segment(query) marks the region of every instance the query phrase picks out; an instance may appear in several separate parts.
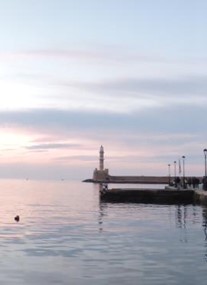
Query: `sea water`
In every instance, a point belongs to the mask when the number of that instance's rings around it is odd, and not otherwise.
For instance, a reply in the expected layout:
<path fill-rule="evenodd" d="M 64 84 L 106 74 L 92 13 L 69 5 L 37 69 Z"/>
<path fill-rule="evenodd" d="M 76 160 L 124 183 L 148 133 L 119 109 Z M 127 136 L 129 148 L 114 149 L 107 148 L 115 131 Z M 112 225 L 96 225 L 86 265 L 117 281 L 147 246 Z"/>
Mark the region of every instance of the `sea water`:
<path fill-rule="evenodd" d="M 0 180 L 0 257 L 0 284 L 43 285 L 55 284 L 88 285 L 94 284 L 105 285 L 109 284 L 144 285 L 197 284 L 202 285 L 206 284 L 207 270 L 207 208 L 196 205 L 161 205 L 124 203 L 120 204 L 106 203 L 101 203 L 99 199 L 98 186 L 88 183 L 65 181 Z M 16 222 L 13 217 L 20 215 L 20 221 Z"/>

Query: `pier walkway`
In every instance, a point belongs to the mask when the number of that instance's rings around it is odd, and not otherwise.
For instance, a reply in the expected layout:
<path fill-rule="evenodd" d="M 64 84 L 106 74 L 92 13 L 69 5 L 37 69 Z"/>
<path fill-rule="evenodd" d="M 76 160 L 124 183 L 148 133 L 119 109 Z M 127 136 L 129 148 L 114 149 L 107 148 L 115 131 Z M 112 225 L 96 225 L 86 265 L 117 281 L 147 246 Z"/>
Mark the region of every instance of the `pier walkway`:
<path fill-rule="evenodd" d="M 157 189 L 153 189 L 141 188 L 137 189 L 125 188 L 114 188 L 108 190 L 100 191 L 100 197 L 101 201 L 107 202 L 120 203 L 126 202 L 135 203 L 152 203 L 163 204 L 200 204 L 207 205 L 207 191 L 202 190 L 198 189 L 181 189 L 179 190 L 175 188 Z"/>

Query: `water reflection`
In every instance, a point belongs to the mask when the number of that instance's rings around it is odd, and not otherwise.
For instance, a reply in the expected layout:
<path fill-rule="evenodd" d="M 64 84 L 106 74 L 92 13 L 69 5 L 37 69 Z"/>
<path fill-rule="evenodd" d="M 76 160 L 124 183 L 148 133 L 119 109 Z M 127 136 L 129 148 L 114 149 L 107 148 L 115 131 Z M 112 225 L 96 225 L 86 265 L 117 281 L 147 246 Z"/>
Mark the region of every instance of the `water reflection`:
<path fill-rule="evenodd" d="M 204 207 L 202 212 L 203 220 L 202 226 L 203 226 L 205 236 L 205 240 L 207 240 L 207 208 L 205 207 Z"/>
<path fill-rule="evenodd" d="M 200 220 L 200 206 L 190 205 L 160 205 L 124 203 L 109 203 L 99 201 L 99 213 L 98 218 L 99 230 L 103 231 L 106 225 L 105 220 L 106 216 L 108 216 L 107 221 L 109 222 L 111 217 L 116 214 L 116 218 L 122 221 L 122 222 L 126 220 L 130 224 L 130 219 L 134 222 L 134 226 L 139 226 L 138 222 L 142 220 L 143 226 L 145 222 L 146 229 L 148 227 L 150 219 L 152 229 L 158 225 L 162 228 L 164 220 L 166 224 L 174 224 L 175 230 L 177 228 L 179 241 L 183 243 L 187 243 L 189 238 L 189 232 L 192 226 L 198 224 Z M 205 217 L 204 228 L 205 236 L 207 241 L 207 207 L 203 212 L 203 216 Z"/>
<path fill-rule="evenodd" d="M 119 204 L 99 202 L 99 192 L 96 186 L 88 184 L 74 184 L 64 181 L 56 183 L 34 183 L 30 181 L 16 183 L 8 182 L 4 184 L 0 182 L 1 196 L 1 207 L 0 211 L 1 221 L 1 252 L 0 284 L 19 284 L 23 285 L 44 284 L 56 284 L 65 285 L 69 283 L 79 285 L 98 284 L 102 285 L 111 284 L 115 285 L 122 284 L 136 285 L 138 283 L 144 285 L 155 285 L 195 284 L 204 285 L 206 281 L 207 239 L 207 208 L 193 205 L 158 205 L 125 203 Z M 18 224 L 13 219 L 16 214 L 20 214 L 21 219 Z"/>
<path fill-rule="evenodd" d="M 98 220 L 99 228 L 99 232 L 102 232 L 103 230 L 103 219 L 106 214 L 107 203 L 105 203 L 101 202 L 100 196 L 99 198 L 99 211 Z M 103 190 L 103 188 L 104 184 L 102 183 L 97 184 L 97 188 L 96 186 L 98 193 L 99 191 L 99 196 L 100 194 Z"/>
<path fill-rule="evenodd" d="M 187 216 L 188 212 L 187 214 L 187 206 L 185 205 L 178 205 L 174 206 L 176 207 L 176 226 L 179 228 L 186 228 Z"/>
<path fill-rule="evenodd" d="M 186 221 L 187 223 L 187 207 L 184 205 L 176 205 L 176 228 L 177 226 L 180 230 L 180 238 L 179 236 L 180 242 L 188 243 L 188 237 Z"/>
<path fill-rule="evenodd" d="M 203 220 L 202 222 L 203 230 L 205 238 L 205 245 L 204 243 L 205 251 L 205 260 L 207 263 L 207 207 L 203 207 L 202 210 L 202 216 Z"/>
<path fill-rule="evenodd" d="M 104 216 L 106 216 L 107 207 L 107 203 L 101 203 L 100 201 L 99 206 L 99 214 L 98 218 L 99 230 L 101 233 L 103 230 L 103 226 Z"/>

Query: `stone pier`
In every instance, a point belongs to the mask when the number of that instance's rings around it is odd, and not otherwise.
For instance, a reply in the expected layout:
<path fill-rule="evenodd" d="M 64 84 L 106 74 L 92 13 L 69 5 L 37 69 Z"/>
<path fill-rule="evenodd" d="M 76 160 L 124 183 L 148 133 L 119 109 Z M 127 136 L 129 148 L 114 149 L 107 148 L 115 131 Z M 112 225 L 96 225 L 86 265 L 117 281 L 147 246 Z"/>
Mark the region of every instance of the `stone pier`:
<path fill-rule="evenodd" d="M 105 202 L 120 203 L 126 202 L 133 203 L 169 204 L 196 204 L 207 205 L 207 191 L 202 190 L 198 189 L 179 189 L 181 190 L 175 189 L 153 189 L 141 188 L 137 189 L 125 188 L 115 188 L 104 191 L 100 191 L 100 199 Z"/>

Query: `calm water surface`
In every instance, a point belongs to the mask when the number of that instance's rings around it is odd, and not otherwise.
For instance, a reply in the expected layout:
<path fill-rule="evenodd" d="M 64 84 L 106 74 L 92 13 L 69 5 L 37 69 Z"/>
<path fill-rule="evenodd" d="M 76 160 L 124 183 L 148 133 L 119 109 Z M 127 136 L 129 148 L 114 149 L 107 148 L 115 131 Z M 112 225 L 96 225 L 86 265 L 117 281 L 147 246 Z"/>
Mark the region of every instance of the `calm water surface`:
<path fill-rule="evenodd" d="M 0 180 L 1 205 L 0 210 L 0 252 L 1 256 L 0 265 L 0 284 L 19 284 L 23 285 L 44 284 L 74 284 L 81 285 L 98 284 L 102 285 L 109 284 L 149 285 L 172 284 L 206 284 L 207 270 L 207 236 L 206 232 L 207 216 L 207 211 L 205 207 L 190 205 L 169 205 L 120 204 L 100 203 L 98 190 L 95 185 L 78 182 L 59 181 L 41 182 L 30 181 Z M 20 223 L 15 222 L 13 217 L 20 214 Z"/>

